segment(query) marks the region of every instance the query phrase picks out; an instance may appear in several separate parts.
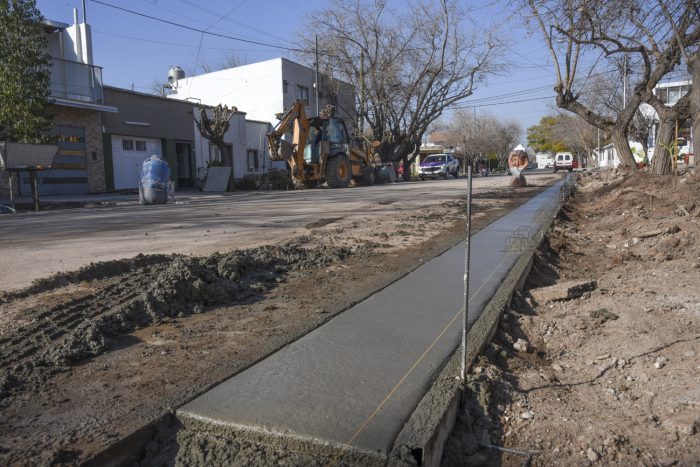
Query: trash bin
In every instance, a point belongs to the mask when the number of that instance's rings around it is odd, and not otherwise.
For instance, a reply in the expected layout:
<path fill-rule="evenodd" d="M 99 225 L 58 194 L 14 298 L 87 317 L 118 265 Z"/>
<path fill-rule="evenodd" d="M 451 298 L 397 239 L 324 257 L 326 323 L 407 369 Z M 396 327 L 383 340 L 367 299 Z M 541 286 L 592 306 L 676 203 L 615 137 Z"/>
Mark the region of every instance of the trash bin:
<path fill-rule="evenodd" d="M 139 201 L 141 205 L 150 204 L 163 204 L 167 203 L 170 177 L 170 169 L 168 163 L 162 159 L 161 155 L 153 155 L 145 160 L 142 166 L 139 183 Z"/>

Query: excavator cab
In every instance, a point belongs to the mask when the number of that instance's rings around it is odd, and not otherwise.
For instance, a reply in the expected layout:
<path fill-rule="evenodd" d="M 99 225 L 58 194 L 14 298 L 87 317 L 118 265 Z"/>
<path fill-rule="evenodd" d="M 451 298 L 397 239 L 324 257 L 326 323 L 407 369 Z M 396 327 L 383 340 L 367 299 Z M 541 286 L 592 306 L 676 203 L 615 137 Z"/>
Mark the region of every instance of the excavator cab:
<path fill-rule="evenodd" d="M 322 159 L 340 154 L 349 154 L 349 140 L 347 130 L 342 120 L 331 118 L 312 118 L 309 120 L 310 126 L 310 130 L 307 139 L 306 147 L 304 149 L 304 160 L 307 164 L 314 163 L 320 163 Z"/>

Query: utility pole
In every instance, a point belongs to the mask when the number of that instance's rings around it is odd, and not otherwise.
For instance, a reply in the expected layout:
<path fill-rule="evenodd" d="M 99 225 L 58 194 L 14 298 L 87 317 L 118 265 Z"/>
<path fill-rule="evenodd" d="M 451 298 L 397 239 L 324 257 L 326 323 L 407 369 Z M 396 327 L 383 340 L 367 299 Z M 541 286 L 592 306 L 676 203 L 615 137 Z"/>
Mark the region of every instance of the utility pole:
<path fill-rule="evenodd" d="M 470 274 L 470 256 L 472 205 L 472 167 L 468 164 L 467 171 L 467 187 L 468 191 L 467 196 L 467 218 L 465 246 L 464 294 L 464 311 L 462 323 L 461 350 L 461 359 L 460 378 L 462 387 L 462 391 L 466 392 L 466 376 L 468 364 L 467 359 L 468 357 L 467 348 L 469 328 L 469 296 Z"/>
<path fill-rule="evenodd" d="M 320 116 L 319 92 L 319 63 L 318 40 L 318 35 L 315 35 L 315 86 L 316 108 L 316 116 Z"/>
<path fill-rule="evenodd" d="M 596 165 L 599 167 L 602 160 L 600 150 L 601 152 L 600 143 L 600 128 L 598 128 L 597 131 L 597 146 L 598 148 Z"/>

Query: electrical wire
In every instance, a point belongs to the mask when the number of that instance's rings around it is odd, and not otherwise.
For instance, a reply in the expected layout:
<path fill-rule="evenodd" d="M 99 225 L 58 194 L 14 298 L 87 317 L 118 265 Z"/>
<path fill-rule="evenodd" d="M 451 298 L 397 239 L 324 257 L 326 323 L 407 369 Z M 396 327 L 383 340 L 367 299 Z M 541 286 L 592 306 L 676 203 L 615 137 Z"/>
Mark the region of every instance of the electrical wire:
<path fill-rule="evenodd" d="M 309 50 L 282 46 L 255 40 L 247 39 L 226 34 L 222 34 L 186 25 L 129 9 L 98 0 L 90 0 L 94 3 L 142 17 L 174 26 L 203 34 L 237 41 L 277 49 L 296 52 L 309 53 Z"/>

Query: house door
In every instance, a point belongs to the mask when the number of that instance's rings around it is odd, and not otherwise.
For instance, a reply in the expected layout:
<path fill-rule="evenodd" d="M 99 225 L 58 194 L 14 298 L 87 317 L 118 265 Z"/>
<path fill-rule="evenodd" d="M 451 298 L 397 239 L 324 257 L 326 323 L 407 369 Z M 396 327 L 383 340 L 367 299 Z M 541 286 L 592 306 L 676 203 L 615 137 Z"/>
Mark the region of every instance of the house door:
<path fill-rule="evenodd" d="M 177 186 L 180 188 L 192 188 L 194 184 L 194 162 L 192 152 L 192 145 L 188 142 L 177 142 L 176 145 L 177 169 Z"/>

